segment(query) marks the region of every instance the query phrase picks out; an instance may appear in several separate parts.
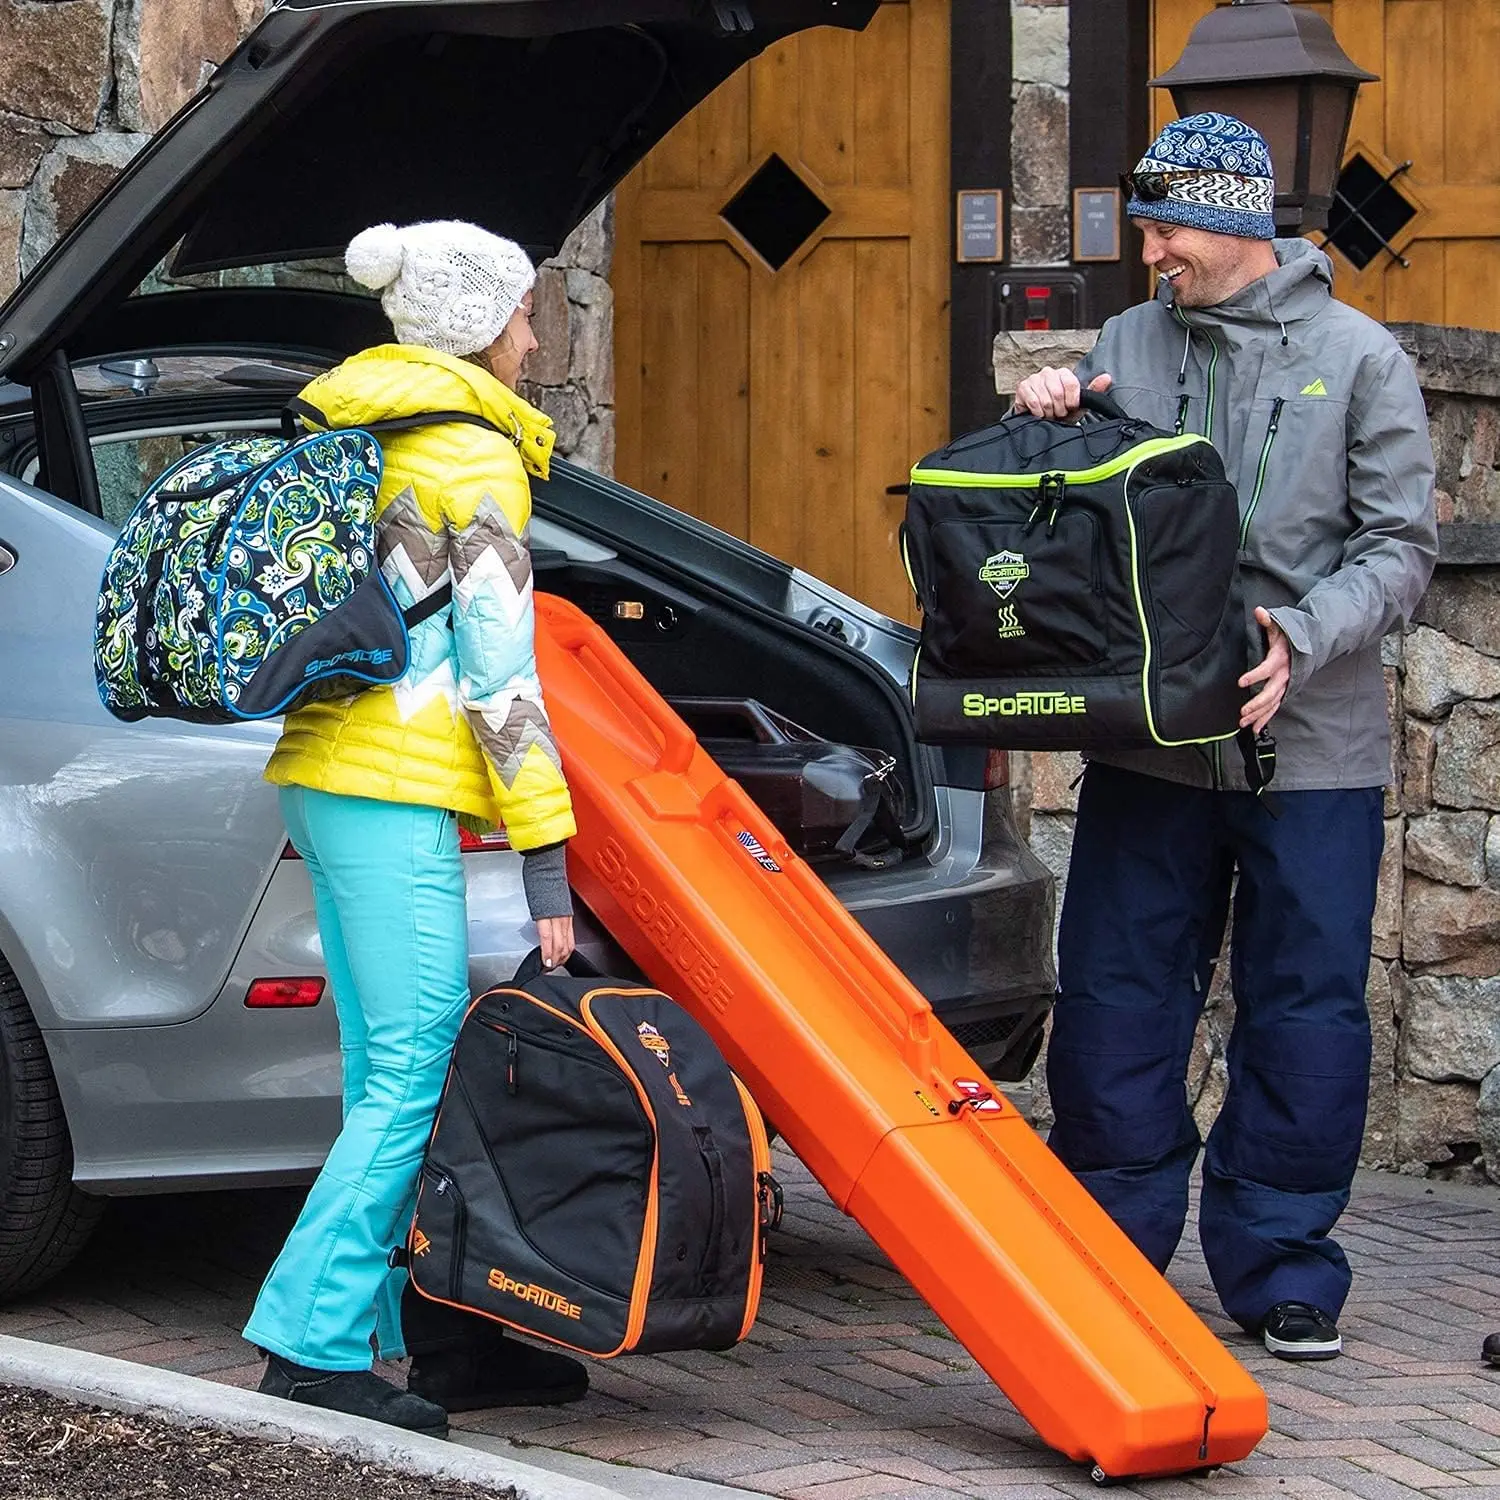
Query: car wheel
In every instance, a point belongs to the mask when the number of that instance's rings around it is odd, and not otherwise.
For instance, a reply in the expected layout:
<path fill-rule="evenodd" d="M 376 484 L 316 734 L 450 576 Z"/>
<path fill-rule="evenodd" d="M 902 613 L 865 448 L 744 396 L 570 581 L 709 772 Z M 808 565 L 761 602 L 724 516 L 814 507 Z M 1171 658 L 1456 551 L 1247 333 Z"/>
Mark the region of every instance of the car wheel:
<path fill-rule="evenodd" d="M 38 1287 L 65 1268 L 84 1246 L 104 1208 L 106 1200 L 83 1193 L 72 1182 L 73 1154 L 66 1122 L 45 1045 L 20 986 L 11 969 L 0 958 L 0 1298 L 14 1297 Z"/>

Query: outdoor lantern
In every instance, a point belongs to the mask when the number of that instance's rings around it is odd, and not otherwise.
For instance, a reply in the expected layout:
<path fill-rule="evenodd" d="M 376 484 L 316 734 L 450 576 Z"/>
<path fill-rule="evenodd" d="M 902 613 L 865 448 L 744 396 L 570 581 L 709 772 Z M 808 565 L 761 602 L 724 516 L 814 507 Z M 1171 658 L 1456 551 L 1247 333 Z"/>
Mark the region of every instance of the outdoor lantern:
<path fill-rule="evenodd" d="M 1319 14 L 1287 0 L 1229 0 L 1198 21 L 1178 62 L 1150 85 L 1169 89 L 1180 116 L 1209 111 L 1231 114 L 1254 126 L 1267 140 L 1276 170 L 1275 220 L 1279 232 L 1298 234 L 1327 226 L 1359 84 L 1379 77 L 1357 66 L 1341 49 L 1328 22 Z"/>

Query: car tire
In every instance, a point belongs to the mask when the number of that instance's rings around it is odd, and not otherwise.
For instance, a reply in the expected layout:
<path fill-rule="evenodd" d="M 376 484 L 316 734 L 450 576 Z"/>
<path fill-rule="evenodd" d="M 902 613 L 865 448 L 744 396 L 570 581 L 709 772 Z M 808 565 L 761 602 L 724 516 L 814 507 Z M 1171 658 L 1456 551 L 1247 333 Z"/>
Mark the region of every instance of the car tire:
<path fill-rule="evenodd" d="M 0 1299 L 10 1299 L 35 1289 L 63 1270 L 83 1248 L 105 1207 L 105 1200 L 82 1192 L 72 1182 L 73 1154 L 67 1125 L 43 1038 L 13 971 L 0 958 Z"/>

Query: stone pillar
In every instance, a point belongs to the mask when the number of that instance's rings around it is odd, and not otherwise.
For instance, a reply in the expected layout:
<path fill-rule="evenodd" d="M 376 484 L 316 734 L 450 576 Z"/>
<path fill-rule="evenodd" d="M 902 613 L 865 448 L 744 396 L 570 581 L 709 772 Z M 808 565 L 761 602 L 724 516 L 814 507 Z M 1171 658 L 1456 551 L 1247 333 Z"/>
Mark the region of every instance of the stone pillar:
<path fill-rule="evenodd" d="M 1374 1047 L 1363 1161 L 1411 1174 L 1500 1182 L 1500 857 L 1500 334 L 1410 325 L 1392 329 L 1413 360 L 1425 394 L 1438 466 L 1437 514 L 1445 527 L 1443 561 L 1409 628 L 1382 645 L 1393 732 L 1392 784 L 1386 795 L 1386 831 L 1367 988 Z M 1012 754 L 1012 783 L 1035 850 L 1061 880 L 1065 877 L 1076 803 L 1067 789 L 1078 761 L 1072 753 Z M 1206 1132 L 1223 1100 L 1226 1044 L 1234 1013 L 1226 953 L 1221 959 L 1194 1045 L 1187 1082 L 1199 1127 Z M 1009 395 L 1018 380 L 1043 365 L 1073 365 L 1093 345 L 1093 331 L 1002 333 L 995 345 L 996 390 Z"/>
<path fill-rule="evenodd" d="M 4 297 L 142 146 L 183 106 L 266 12 L 264 0 L 0 0 L 0 298 Z M 612 472 L 614 457 L 613 306 L 608 277 L 614 229 L 608 202 L 575 231 L 557 256 L 541 269 L 536 295 L 541 350 L 525 372 L 524 392 L 554 419 L 559 431 L 558 452 L 600 472 Z M 260 268 L 218 274 L 206 280 L 294 284 L 363 292 L 343 277 L 341 261 L 268 272 Z"/>
<path fill-rule="evenodd" d="M 601 204 L 569 237 L 556 256 L 540 267 L 536 286 L 534 326 L 541 347 L 528 361 L 523 373 L 522 394 L 552 417 L 558 432 L 557 453 L 599 473 L 613 474 L 615 447 L 613 336 L 613 292 L 608 280 L 613 248 L 613 199 Z"/>
<path fill-rule="evenodd" d="M 1010 221 L 1010 262 L 1017 266 L 1066 264 L 1071 254 L 1069 104 L 1069 0 L 1012 0 L 1012 195 Z"/>
<path fill-rule="evenodd" d="M 5 295 L 139 148 L 195 92 L 214 65 L 228 55 L 263 11 L 262 0 L 49 0 L 0 0 L 0 296 Z"/>

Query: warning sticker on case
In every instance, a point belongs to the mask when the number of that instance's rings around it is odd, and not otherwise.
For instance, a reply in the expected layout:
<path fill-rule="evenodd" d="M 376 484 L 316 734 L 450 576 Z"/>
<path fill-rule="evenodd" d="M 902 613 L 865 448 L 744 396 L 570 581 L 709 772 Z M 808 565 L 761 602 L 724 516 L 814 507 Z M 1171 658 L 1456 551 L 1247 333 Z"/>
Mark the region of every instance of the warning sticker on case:
<path fill-rule="evenodd" d="M 771 873 L 781 873 L 781 867 L 770 855 L 759 841 L 747 830 L 742 830 L 736 835 L 737 841 L 761 867 Z"/>
<path fill-rule="evenodd" d="M 994 1095 L 993 1090 L 978 1081 L 970 1079 L 954 1079 L 954 1086 L 964 1097 L 966 1101 L 972 1101 L 972 1106 L 976 1111 L 989 1112 L 999 1112 L 1002 1107 Z"/>

